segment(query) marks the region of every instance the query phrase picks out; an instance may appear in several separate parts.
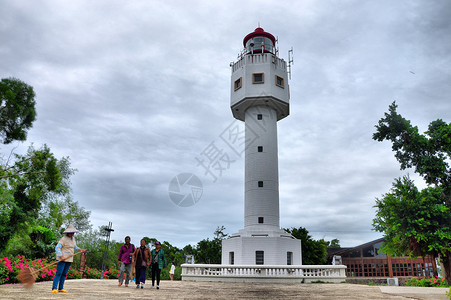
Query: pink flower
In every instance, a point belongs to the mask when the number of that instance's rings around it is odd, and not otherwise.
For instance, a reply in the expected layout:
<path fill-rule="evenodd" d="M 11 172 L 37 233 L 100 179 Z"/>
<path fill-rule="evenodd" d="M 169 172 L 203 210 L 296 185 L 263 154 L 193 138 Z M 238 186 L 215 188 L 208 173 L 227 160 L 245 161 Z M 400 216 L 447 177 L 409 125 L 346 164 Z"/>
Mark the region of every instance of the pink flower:
<path fill-rule="evenodd" d="M 13 270 L 13 269 L 10 262 L 8 261 L 9 262 L 5 263 L 5 265 L 9 270 L 11 273 Z"/>

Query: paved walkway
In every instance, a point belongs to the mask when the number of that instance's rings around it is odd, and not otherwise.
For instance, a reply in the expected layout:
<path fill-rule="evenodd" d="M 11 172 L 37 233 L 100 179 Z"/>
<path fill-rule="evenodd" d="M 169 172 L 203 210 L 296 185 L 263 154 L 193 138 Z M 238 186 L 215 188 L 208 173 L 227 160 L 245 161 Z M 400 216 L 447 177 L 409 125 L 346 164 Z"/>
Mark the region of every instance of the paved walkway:
<path fill-rule="evenodd" d="M 243 283 L 198 282 L 176 281 L 162 281 L 159 290 L 151 289 L 147 286 L 143 289 L 137 289 L 133 286 L 125 287 L 117 287 L 117 280 L 104 280 L 84 279 L 80 280 L 67 280 L 65 286 L 69 294 L 51 294 L 51 282 L 43 282 L 35 284 L 33 288 L 28 290 L 18 285 L 0 285 L 0 299 L 82 299 L 111 299 L 115 300 L 134 299 L 256 299 L 347 299 L 387 299 L 402 299 L 447 300 L 446 288 L 422 288 L 400 287 L 383 287 L 349 284 L 277 284 Z"/>

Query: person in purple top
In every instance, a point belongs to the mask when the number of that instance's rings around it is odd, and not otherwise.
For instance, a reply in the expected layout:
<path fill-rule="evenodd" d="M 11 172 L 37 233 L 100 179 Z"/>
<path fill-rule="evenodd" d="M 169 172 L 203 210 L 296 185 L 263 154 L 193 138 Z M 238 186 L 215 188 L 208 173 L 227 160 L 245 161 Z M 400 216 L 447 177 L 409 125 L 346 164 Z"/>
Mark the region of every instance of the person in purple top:
<path fill-rule="evenodd" d="M 121 286 L 123 282 L 124 278 L 124 272 L 126 273 L 125 286 L 126 287 L 128 287 L 131 272 L 132 268 L 132 257 L 134 250 L 135 252 L 135 247 L 134 245 L 130 243 L 130 237 L 126 235 L 125 240 L 125 244 L 122 245 L 119 252 L 118 261 L 119 266 L 120 264 L 120 269 L 119 282 L 118 286 Z"/>

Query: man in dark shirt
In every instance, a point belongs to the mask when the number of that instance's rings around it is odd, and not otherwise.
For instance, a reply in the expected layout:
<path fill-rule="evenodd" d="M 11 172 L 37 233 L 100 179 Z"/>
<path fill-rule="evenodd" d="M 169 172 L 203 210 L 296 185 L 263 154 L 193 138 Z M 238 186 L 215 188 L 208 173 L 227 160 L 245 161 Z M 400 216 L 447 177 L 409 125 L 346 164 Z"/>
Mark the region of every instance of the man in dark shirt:
<path fill-rule="evenodd" d="M 130 243 L 130 237 L 126 235 L 125 239 L 125 243 L 121 246 L 118 258 L 118 264 L 120 265 L 120 269 L 119 282 L 118 286 L 121 286 L 123 282 L 124 278 L 124 270 L 126 274 L 125 284 L 125 287 L 128 287 L 132 265 L 132 261 L 131 257 L 135 249 L 134 245 Z"/>

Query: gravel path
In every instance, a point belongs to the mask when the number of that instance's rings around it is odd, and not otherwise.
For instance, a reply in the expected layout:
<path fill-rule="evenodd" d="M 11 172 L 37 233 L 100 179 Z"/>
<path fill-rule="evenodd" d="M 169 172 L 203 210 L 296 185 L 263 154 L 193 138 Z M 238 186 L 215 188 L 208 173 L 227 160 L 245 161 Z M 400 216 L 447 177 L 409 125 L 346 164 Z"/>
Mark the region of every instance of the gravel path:
<path fill-rule="evenodd" d="M 439 300 L 448 298 L 444 292 L 448 289 L 426 288 L 417 293 L 415 288 L 399 287 L 383 287 L 349 284 L 276 284 L 242 283 L 199 282 L 177 281 L 162 281 L 159 290 L 151 289 L 149 285 L 142 289 L 137 289 L 132 285 L 128 287 L 117 287 L 117 280 L 104 280 L 84 279 L 80 280 L 67 280 L 65 286 L 69 293 L 65 293 L 51 294 L 51 282 L 36 283 L 33 288 L 28 290 L 18 285 L 0 285 L 0 299 L 96 299 L 208 299 L 280 299 L 284 300 L 291 299 L 385 299 L 420 299 L 427 300 L 432 299 Z"/>

